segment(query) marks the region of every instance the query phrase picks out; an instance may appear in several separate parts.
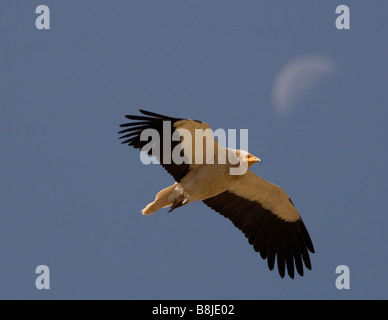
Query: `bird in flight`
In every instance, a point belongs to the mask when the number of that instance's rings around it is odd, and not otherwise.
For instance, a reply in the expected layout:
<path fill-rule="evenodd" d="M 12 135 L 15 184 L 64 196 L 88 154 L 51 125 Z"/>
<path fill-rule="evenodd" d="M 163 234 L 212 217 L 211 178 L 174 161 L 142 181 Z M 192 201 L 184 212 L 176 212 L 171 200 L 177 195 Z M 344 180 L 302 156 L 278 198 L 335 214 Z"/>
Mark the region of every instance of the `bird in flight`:
<path fill-rule="evenodd" d="M 298 212 L 289 197 L 283 189 L 263 179 L 248 169 L 260 159 L 245 151 L 225 148 L 219 144 L 211 133 L 209 144 L 208 135 L 197 138 L 196 131 L 205 131 L 209 134 L 210 126 L 202 121 L 171 117 L 143 110 L 139 110 L 143 115 L 125 115 L 127 119 L 132 121 L 120 125 L 122 129 L 119 133 L 123 143 L 145 152 L 150 155 L 155 155 L 153 150 L 157 149 L 156 156 L 159 162 L 174 179 L 176 183 L 158 192 L 154 201 L 141 210 L 144 215 L 150 215 L 162 208 L 170 207 L 170 211 L 195 201 L 200 201 L 230 220 L 237 228 L 243 232 L 248 241 L 263 259 L 267 259 L 269 269 L 274 270 L 276 260 L 279 274 L 283 279 L 286 269 L 290 278 L 294 278 L 295 268 L 300 276 L 304 276 L 304 266 L 311 270 L 309 251 L 314 254 L 314 247 L 308 232 Z M 232 174 L 232 169 L 239 167 L 247 168 L 239 174 Z M 199 139 L 207 140 L 205 144 L 196 145 Z M 158 138 L 154 138 L 150 133 L 157 134 Z M 225 157 L 226 153 L 231 157 Z"/>

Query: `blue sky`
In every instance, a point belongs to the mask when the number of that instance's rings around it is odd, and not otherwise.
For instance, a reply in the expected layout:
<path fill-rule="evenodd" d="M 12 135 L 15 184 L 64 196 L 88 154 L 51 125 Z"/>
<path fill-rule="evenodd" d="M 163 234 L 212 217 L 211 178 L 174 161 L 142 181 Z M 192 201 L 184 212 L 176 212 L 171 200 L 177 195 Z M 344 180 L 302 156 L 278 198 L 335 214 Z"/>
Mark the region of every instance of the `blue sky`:
<path fill-rule="evenodd" d="M 0 5 L 0 148 L 0 299 L 387 299 L 388 276 L 387 159 L 388 76 L 387 23 L 388 2 L 380 1 L 216 1 L 9 1 Z M 119 143 L 117 132 L 125 114 L 135 114 L 139 108 L 173 116 L 204 120 L 214 129 L 249 129 L 249 151 L 263 159 L 263 164 L 251 167 L 255 173 L 283 187 L 293 200 L 311 235 L 316 251 L 312 258 L 313 270 L 293 280 L 280 278 L 277 273 L 270 271 L 242 234 L 227 220 L 201 203 L 180 208 L 169 215 L 164 209 L 147 218 L 139 213 L 159 190 L 173 183 L 172 178 L 158 165 L 142 165 L 138 151 Z M 279 112 L 274 87 L 289 66 L 300 66 L 283 90 L 285 113 Z M 40 3 L 50 7 L 50 30 L 37 30 L 35 9 Z M 350 9 L 350 30 L 337 30 L 335 8 L 346 3 Z M 335 285 L 337 266 L 344 264 L 350 268 L 350 290 L 338 290 Z M 50 268 L 50 290 L 37 290 L 35 268 L 43 264 Z M 300 67 L 305 59 L 313 59 L 313 67 Z M 330 68 L 322 68 L 325 60 Z"/>

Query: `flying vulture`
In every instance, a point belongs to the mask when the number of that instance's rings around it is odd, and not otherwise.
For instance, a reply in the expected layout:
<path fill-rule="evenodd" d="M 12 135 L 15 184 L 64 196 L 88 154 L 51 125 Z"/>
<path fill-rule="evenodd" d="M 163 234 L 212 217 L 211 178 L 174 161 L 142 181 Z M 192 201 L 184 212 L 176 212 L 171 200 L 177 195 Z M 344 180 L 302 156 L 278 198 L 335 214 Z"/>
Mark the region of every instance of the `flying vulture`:
<path fill-rule="evenodd" d="M 209 125 L 200 121 L 166 116 L 143 110 L 139 111 L 144 115 L 125 115 L 131 122 L 120 125 L 123 129 L 119 132 L 123 143 L 157 157 L 158 161 L 175 180 L 175 184 L 160 191 L 156 196 L 155 201 L 147 205 L 141 212 L 145 215 L 150 215 L 162 208 L 170 207 L 170 211 L 194 201 L 202 201 L 208 206 L 230 220 L 235 226 L 242 231 L 256 252 L 260 252 L 261 258 L 266 259 L 270 270 L 274 269 L 276 258 L 279 275 L 284 278 L 286 268 L 290 278 L 294 278 L 295 268 L 301 277 L 304 273 L 304 266 L 311 270 L 309 251 L 314 254 L 314 247 L 308 232 L 298 212 L 290 199 L 283 189 L 261 178 L 248 169 L 251 165 L 262 160 L 244 151 L 224 148 L 217 141 L 211 133 L 212 144 L 208 143 L 207 135 L 201 137 L 206 143 L 197 148 L 195 138 L 196 130 L 209 132 Z M 231 169 L 244 164 L 247 169 L 240 174 L 231 174 Z M 151 133 L 157 133 L 159 139 L 152 139 Z M 227 160 L 219 154 L 233 155 Z M 207 144 L 212 146 L 207 150 Z"/>

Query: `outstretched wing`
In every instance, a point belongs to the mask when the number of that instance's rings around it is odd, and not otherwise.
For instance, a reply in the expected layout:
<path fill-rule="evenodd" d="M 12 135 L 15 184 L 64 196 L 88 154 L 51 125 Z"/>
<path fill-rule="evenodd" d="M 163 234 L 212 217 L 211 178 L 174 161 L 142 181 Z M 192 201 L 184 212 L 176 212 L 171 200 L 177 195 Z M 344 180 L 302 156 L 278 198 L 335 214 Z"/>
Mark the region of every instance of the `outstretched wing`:
<path fill-rule="evenodd" d="M 196 120 L 171 117 L 143 110 L 138 110 L 144 115 L 126 115 L 125 117 L 132 121 L 119 126 L 125 128 L 117 133 L 121 134 L 120 139 L 123 139 L 122 143 L 144 151 L 151 155 L 154 148 L 157 147 L 159 153 L 155 155 L 160 163 L 174 178 L 178 183 L 190 170 L 190 163 L 193 163 L 192 159 L 179 162 L 175 161 L 172 152 L 177 148 L 182 155 L 185 141 L 194 147 L 194 141 L 183 140 L 183 131 L 189 132 L 193 140 L 195 136 L 195 129 L 205 130 L 210 128 L 206 123 Z M 153 141 L 151 137 L 147 139 L 141 139 L 141 133 L 147 129 L 154 129 L 159 138 Z M 194 149 L 186 148 L 190 157 L 194 158 Z"/>
<path fill-rule="evenodd" d="M 270 270 L 274 268 L 276 257 L 279 275 L 284 278 L 286 267 L 289 277 L 294 278 L 294 268 L 303 277 L 303 263 L 307 269 L 311 269 L 309 251 L 314 253 L 314 248 L 307 230 L 300 216 L 286 193 L 279 187 L 259 177 L 249 170 L 246 175 L 231 189 L 216 196 L 202 201 L 208 206 L 232 221 L 234 225 L 244 233 L 250 243 L 263 259 L 267 259 Z"/>

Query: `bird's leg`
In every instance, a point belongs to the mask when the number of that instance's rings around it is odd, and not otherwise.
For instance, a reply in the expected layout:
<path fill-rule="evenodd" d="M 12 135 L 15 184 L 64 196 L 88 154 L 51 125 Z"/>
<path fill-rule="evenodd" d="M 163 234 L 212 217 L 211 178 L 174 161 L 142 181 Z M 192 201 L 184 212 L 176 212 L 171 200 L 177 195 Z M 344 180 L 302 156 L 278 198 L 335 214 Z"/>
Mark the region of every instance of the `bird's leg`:
<path fill-rule="evenodd" d="M 171 206 L 169 211 L 167 212 L 171 212 L 175 209 L 187 204 L 188 203 L 188 199 L 186 198 L 184 194 L 181 194 L 180 196 L 176 198 Z"/>

